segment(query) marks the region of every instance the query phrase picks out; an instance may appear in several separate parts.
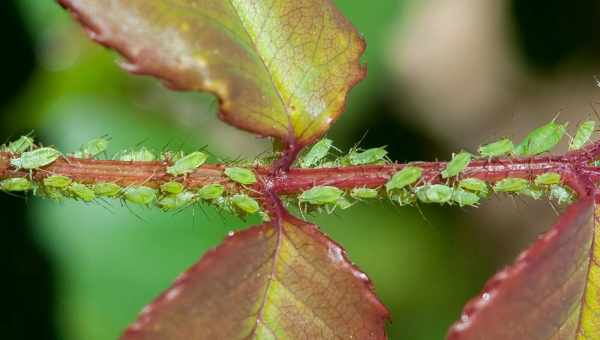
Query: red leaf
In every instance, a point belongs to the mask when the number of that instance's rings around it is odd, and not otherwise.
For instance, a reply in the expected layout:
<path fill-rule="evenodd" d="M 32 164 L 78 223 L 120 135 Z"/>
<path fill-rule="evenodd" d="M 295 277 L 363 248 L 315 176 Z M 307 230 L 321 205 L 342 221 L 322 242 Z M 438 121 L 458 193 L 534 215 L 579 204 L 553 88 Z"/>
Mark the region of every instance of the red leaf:
<path fill-rule="evenodd" d="M 186 340 L 193 339 L 244 339 L 259 338 L 288 339 L 385 339 L 384 325 L 389 313 L 373 293 L 371 284 L 367 277 L 348 261 L 343 249 L 320 232 L 317 227 L 288 217 L 281 225 L 266 224 L 254 227 L 231 236 L 221 245 L 208 253 L 194 266 L 180 277 L 175 284 L 153 303 L 145 308 L 137 321 L 123 335 L 123 340 L 156 339 Z"/>
<path fill-rule="evenodd" d="M 277 1 L 267 0 L 201 0 L 172 1 L 162 0 L 57 0 L 64 6 L 70 9 L 87 29 L 93 39 L 120 52 L 128 60 L 123 66 L 131 72 L 156 76 L 164 80 L 171 88 L 212 92 L 220 98 L 220 118 L 235 126 L 262 135 L 278 137 L 289 145 L 301 146 L 309 143 L 324 133 L 343 110 L 348 92 L 365 74 L 365 68 L 360 65 L 359 59 L 366 47 L 361 37 L 330 0 L 312 0 L 308 1 L 286 0 Z"/>
<path fill-rule="evenodd" d="M 600 276 L 597 261 L 600 251 L 594 244 L 594 240 L 597 229 L 594 222 L 594 201 L 588 198 L 574 204 L 567 209 L 552 228 L 519 257 L 514 264 L 495 275 L 485 286 L 482 293 L 465 306 L 462 317 L 449 331 L 448 339 L 456 340 L 561 339 L 600 339 L 599 327 L 598 306 L 599 301 L 596 294 Z"/>

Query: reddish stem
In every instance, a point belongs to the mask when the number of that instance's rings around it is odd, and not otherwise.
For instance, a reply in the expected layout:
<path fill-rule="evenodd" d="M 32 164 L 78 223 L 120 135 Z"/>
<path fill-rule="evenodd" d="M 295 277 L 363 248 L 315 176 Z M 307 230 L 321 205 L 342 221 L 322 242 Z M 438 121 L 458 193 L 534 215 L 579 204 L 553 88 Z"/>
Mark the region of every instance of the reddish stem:
<path fill-rule="evenodd" d="M 600 181 L 600 167 L 592 166 L 588 163 L 600 150 L 595 144 L 586 149 L 561 156 L 539 156 L 527 158 L 503 158 L 487 160 L 475 160 L 466 168 L 461 177 L 475 177 L 491 183 L 509 177 L 525 178 L 532 181 L 537 175 L 549 172 L 560 173 L 564 182 L 581 195 L 590 195 L 595 189 L 594 184 Z M 282 168 L 256 167 L 255 170 L 261 180 L 251 188 L 263 194 L 264 198 L 272 203 L 275 212 L 277 204 L 273 199 L 278 195 L 289 195 L 299 193 L 313 186 L 330 185 L 345 189 L 360 187 L 376 188 L 384 185 L 395 172 L 403 168 L 407 164 L 387 164 L 380 165 L 306 169 L 292 168 L 287 171 Z M 169 163 L 164 161 L 141 162 L 63 158 L 48 166 L 32 172 L 33 179 L 40 180 L 51 174 L 65 175 L 81 183 L 113 182 L 123 186 L 143 184 L 150 187 L 159 187 L 162 183 L 175 179 L 165 171 Z M 235 186 L 223 173 L 224 163 L 214 165 L 204 165 L 188 176 L 176 178 L 191 189 L 210 183 L 220 183 Z M 425 171 L 420 183 L 436 183 L 453 182 L 441 178 L 440 173 L 445 167 L 446 162 L 415 162 L 410 165 L 422 167 Z M 29 172 L 12 170 L 9 163 L 10 153 L 0 153 L 0 178 L 20 177 L 27 176 Z M 281 165 L 291 160 L 287 159 L 276 164 Z"/>

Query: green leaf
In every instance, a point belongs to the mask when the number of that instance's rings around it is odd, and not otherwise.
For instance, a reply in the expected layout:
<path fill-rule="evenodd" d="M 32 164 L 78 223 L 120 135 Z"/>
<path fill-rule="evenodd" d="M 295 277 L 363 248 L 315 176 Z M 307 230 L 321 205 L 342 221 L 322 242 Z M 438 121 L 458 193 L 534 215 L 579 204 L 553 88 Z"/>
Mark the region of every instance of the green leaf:
<path fill-rule="evenodd" d="M 202 339 L 385 339 L 384 323 L 388 316 L 387 310 L 374 295 L 371 284 L 367 277 L 348 261 L 343 249 L 325 236 L 314 226 L 289 217 L 279 223 L 261 225 L 233 234 L 220 246 L 204 255 L 200 262 L 179 277 L 175 284 L 144 310 L 138 319 L 123 335 L 122 340 L 155 339 L 185 340 L 197 338 L 200 333 Z"/>
<path fill-rule="evenodd" d="M 111 0 L 57 0 L 64 6 L 70 9 L 86 28 L 93 39 L 120 52 L 128 60 L 123 63 L 124 68 L 134 73 L 152 75 L 163 79 L 170 88 L 213 92 L 220 98 L 220 118 L 235 126 L 262 135 L 277 137 L 289 144 L 306 145 L 323 134 L 343 110 L 348 92 L 366 73 L 359 60 L 365 48 L 362 38 L 330 1 L 259 0 L 255 1 L 190 0 L 186 1 L 148 0 L 115 1 Z"/>
<path fill-rule="evenodd" d="M 552 229 L 532 245 L 529 249 L 519 256 L 515 264 L 501 271 L 487 283 L 481 294 L 467 304 L 459 321 L 451 329 L 448 336 L 450 340 L 473 340 L 538 339 L 542 340 L 559 339 L 592 340 L 600 338 L 600 246 L 600 234 L 597 220 L 600 212 L 591 199 L 587 198 L 569 207 Z"/>

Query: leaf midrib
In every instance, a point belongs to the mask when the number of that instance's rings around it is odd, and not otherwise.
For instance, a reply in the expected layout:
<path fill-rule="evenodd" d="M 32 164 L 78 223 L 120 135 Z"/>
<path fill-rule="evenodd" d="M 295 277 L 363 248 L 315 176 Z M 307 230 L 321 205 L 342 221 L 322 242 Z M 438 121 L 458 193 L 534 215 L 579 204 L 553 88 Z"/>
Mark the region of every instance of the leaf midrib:
<path fill-rule="evenodd" d="M 232 0 L 226 0 L 228 4 L 236 15 L 241 26 L 246 34 L 248 38 L 252 43 L 257 56 L 269 77 L 271 85 L 274 91 L 282 106 L 288 122 L 288 138 L 292 139 L 296 138 L 292 127 L 291 116 L 288 106 L 283 99 L 279 90 L 276 86 L 274 80 L 273 75 L 259 50 L 255 39 L 253 38 L 245 24 L 240 14 L 234 5 Z M 269 11 L 269 16 L 264 20 L 263 24 L 266 25 L 266 21 L 270 19 L 270 13 L 272 12 L 273 4 L 276 0 L 272 1 Z"/>

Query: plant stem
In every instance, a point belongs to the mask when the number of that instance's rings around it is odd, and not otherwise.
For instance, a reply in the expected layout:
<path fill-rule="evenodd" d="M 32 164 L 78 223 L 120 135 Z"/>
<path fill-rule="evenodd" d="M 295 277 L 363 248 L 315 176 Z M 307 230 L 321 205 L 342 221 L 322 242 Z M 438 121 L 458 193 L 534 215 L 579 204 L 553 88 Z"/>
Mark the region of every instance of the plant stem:
<path fill-rule="evenodd" d="M 566 184 L 579 194 L 590 195 L 594 190 L 594 184 L 600 180 L 600 168 L 589 164 L 600 151 L 600 147 L 595 144 L 585 149 L 559 156 L 538 156 L 526 158 L 504 158 L 472 161 L 460 176 L 461 178 L 474 177 L 492 183 L 508 177 L 523 178 L 532 180 L 538 175 L 550 172 L 558 172 Z M 384 165 L 354 166 L 331 168 L 316 168 L 312 169 L 292 168 L 288 172 L 281 171 L 273 173 L 271 167 L 263 166 L 254 168 L 260 180 L 251 189 L 264 193 L 268 191 L 278 195 L 294 195 L 314 186 L 330 185 L 345 189 L 360 187 L 376 188 L 384 185 L 394 173 L 408 164 L 386 164 Z M 38 181 L 52 174 L 67 176 L 80 183 L 91 184 L 102 182 L 113 182 L 122 186 L 141 185 L 156 188 L 165 182 L 173 180 L 173 176 L 166 173 L 167 161 L 136 162 L 128 161 L 81 159 L 66 157 L 58 160 L 46 167 L 31 172 L 32 179 Z M 203 165 L 188 176 L 177 178 L 189 189 L 197 188 L 209 183 L 220 183 L 231 186 L 236 186 L 223 173 L 226 164 Z M 414 162 L 409 165 L 421 167 L 424 171 L 421 183 L 446 183 L 451 184 L 456 180 L 443 180 L 439 173 L 445 168 L 446 162 Z M 11 153 L 0 153 L 0 179 L 29 176 L 29 171 L 15 171 L 10 165 Z"/>

